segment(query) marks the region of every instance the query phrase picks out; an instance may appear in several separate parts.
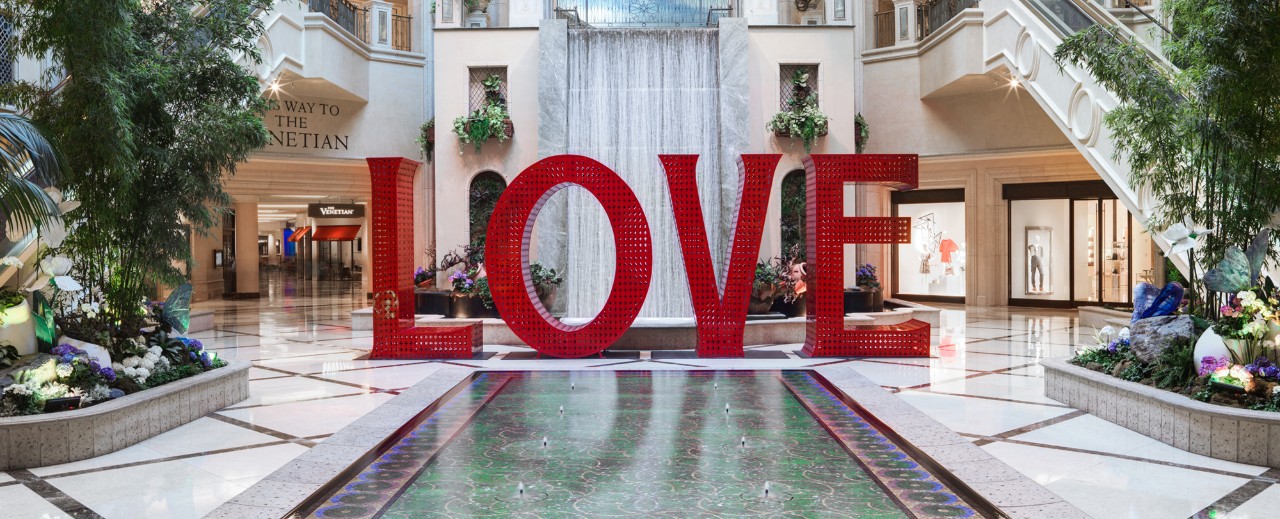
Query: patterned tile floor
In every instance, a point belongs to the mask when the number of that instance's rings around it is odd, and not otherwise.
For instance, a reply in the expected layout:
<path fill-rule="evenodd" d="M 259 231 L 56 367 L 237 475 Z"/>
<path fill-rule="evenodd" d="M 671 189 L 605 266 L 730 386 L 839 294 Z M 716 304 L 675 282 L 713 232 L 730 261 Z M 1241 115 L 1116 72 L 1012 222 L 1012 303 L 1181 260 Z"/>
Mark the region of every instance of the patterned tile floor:
<path fill-rule="evenodd" d="M 1220 461 L 1185 452 L 1045 398 L 1039 358 L 1068 355 L 1076 341 L 1092 332 L 1077 329 L 1074 311 L 948 306 L 935 339 L 935 359 L 807 359 L 798 357 L 725 360 L 624 355 L 617 358 L 566 360 L 525 360 L 525 348 L 488 347 L 498 353 L 486 361 L 456 361 L 469 366 L 503 369 L 665 370 L 680 369 L 784 369 L 836 363 L 852 367 L 1095 517 L 1213 517 L 1252 518 L 1273 517 L 1280 502 L 1280 470 Z M 351 331 L 349 313 L 364 301 L 338 286 L 300 287 L 277 278 L 263 284 L 263 299 L 254 301 L 216 301 L 197 305 L 217 311 L 217 329 L 195 335 L 226 358 L 252 359 L 250 399 L 134 446 L 103 457 L 57 466 L 0 472 L 0 517 L 194 518 L 208 512 L 370 410 L 438 369 L 440 362 L 356 360 L 372 345 L 369 333 Z M 754 349 L 793 353 L 800 345 L 776 345 Z"/>

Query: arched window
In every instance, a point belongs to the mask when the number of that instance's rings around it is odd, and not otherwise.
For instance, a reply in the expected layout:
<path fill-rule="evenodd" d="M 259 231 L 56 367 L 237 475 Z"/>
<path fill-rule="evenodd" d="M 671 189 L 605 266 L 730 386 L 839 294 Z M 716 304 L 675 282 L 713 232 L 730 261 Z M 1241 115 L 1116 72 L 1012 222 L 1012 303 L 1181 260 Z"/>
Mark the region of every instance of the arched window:
<path fill-rule="evenodd" d="M 781 247 L 780 254 L 784 258 L 794 254 L 797 259 L 804 261 L 806 250 L 806 172 L 802 169 L 796 169 L 789 172 L 784 176 L 781 186 L 781 215 L 780 219 L 781 237 Z"/>
<path fill-rule="evenodd" d="M 469 190 L 469 243 L 473 246 L 483 248 L 486 237 L 487 227 L 495 206 L 500 196 L 506 187 L 505 179 L 495 171 L 484 171 L 474 177 L 471 182 Z"/>

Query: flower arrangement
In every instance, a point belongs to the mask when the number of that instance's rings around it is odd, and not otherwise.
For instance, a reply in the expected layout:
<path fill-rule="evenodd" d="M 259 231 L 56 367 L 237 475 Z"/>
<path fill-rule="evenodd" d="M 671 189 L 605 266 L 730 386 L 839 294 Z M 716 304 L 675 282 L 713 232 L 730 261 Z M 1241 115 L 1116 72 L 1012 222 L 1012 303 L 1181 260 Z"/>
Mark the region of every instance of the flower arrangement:
<path fill-rule="evenodd" d="M 68 344 L 61 344 L 51 351 L 52 356 L 35 368 L 17 371 L 13 375 L 15 381 L 0 392 L 0 416 L 12 416 L 42 413 L 46 402 L 53 399 L 79 397 L 78 407 L 121 396 L 123 392 L 110 386 L 119 381 L 115 369 L 101 365 L 84 351 Z"/>
<path fill-rule="evenodd" d="M 429 288 L 434 283 L 435 273 L 434 269 L 428 269 L 420 266 L 416 268 L 413 279 L 414 285 L 423 288 Z"/>
<path fill-rule="evenodd" d="M 788 108 L 776 114 L 766 125 L 766 130 L 778 135 L 801 139 L 806 153 L 810 152 L 812 146 L 819 137 L 827 134 L 829 118 L 819 110 L 816 96 L 808 85 L 809 73 L 798 69 L 792 76 L 792 97 L 788 102 Z"/>
<path fill-rule="evenodd" d="M 877 268 L 870 263 L 861 265 L 857 268 L 855 281 L 857 286 L 867 290 L 879 290 L 881 286 L 877 276 Z"/>
<path fill-rule="evenodd" d="M 482 81 L 485 98 L 485 104 L 468 115 L 456 118 L 453 123 L 453 131 L 462 143 L 469 143 L 473 145 L 476 152 L 479 153 L 483 142 L 495 137 L 502 141 L 512 137 L 513 132 L 506 100 L 501 96 L 502 80 L 497 74 L 492 74 Z"/>

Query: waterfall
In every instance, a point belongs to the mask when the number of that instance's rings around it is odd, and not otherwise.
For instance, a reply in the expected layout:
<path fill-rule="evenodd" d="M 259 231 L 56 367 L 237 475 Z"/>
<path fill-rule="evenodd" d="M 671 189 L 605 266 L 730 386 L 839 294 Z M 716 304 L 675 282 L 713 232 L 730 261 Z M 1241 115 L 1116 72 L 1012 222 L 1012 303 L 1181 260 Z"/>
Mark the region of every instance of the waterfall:
<path fill-rule="evenodd" d="M 670 198 L 658 154 L 698 154 L 699 189 L 715 270 L 719 274 L 728 238 L 722 201 L 723 184 L 737 185 L 736 171 L 722 171 L 719 112 L 719 55 L 716 29 L 570 29 L 568 43 L 567 152 L 594 158 L 616 171 L 635 193 L 646 213 L 652 238 L 653 268 L 650 289 L 640 317 L 687 317 L 693 315 Z M 599 204 L 582 188 L 570 188 L 557 194 L 566 210 L 557 212 L 561 221 L 546 225 L 563 225 L 564 233 L 556 241 L 564 250 L 557 256 L 564 268 L 565 282 L 559 291 L 566 317 L 591 317 L 604 305 L 611 287 L 615 254 L 609 222 Z"/>

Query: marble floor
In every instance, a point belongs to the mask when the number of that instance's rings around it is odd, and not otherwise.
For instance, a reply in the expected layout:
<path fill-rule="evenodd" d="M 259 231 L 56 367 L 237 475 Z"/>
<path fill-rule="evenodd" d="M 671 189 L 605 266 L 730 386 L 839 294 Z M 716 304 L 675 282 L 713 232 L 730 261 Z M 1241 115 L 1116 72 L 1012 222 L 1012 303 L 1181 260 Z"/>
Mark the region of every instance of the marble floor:
<path fill-rule="evenodd" d="M 947 306 L 936 334 L 934 359 L 807 359 L 794 354 L 800 345 L 762 346 L 753 350 L 776 352 L 745 359 L 664 358 L 659 354 L 618 352 L 603 359 L 531 360 L 526 348 L 486 347 L 495 354 L 485 361 L 450 361 L 457 364 L 490 369 L 625 370 L 798 368 L 838 364 L 850 366 L 1094 517 L 1210 517 L 1251 518 L 1274 517 L 1280 502 L 1280 470 L 1221 461 L 1185 452 L 1045 398 L 1039 358 L 1069 355 L 1075 343 L 1093 332 L 1077 328 L 1074 311 Z M 108 456 L 62 465 L 0 472 L 0 516 L 20 518 L 58 517 L 121 518 L 200 517 L 443 365 L 437 361 L 359 361 L 371 346 L 370 332 L 352 332 L 348 313 L 364 301 L 342 286 L 296 286 L 277 277 L 263 284 L 263 299 L 250 301 L 214 301 L 196 305 L 217 311 L 217 329 L 194 334 L 223 357 L 252 360 L 250 399 Z"/>

